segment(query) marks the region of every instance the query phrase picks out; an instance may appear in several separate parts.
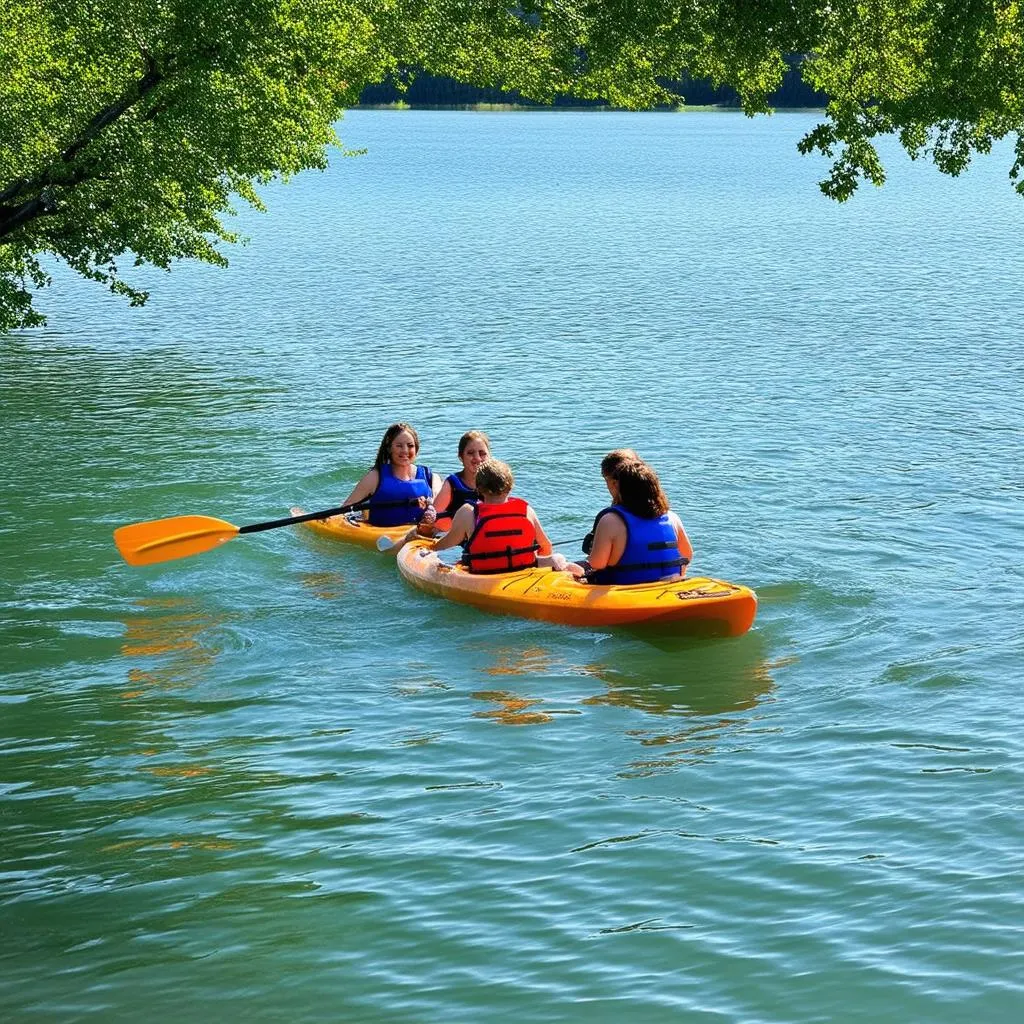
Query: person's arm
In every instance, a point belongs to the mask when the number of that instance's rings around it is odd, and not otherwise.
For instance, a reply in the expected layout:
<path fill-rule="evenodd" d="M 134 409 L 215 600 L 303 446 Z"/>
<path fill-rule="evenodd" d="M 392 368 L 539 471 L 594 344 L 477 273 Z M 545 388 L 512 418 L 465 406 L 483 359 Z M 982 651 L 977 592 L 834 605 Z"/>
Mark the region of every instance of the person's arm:
<path fill-rule="evenodd" d="M 435 497 L 434 504 L 439 516 L 443 515 L 450 505 L 452 500 L 452 490 L 451 485 L 447 479 L 445 479 Z"/>
<path fill-rule="evenodd" d="M 584 567 L 574 562 L 569 562 L 565 556 L 557 552 L 552 552 L 552 554 L 544 556 L 538 556 L 537 563 L 539 567 L 548 567 L 556 571 L 565 571 L 577 578 L 582 578 L 585 574 Z"/>
<path fill-rule="evenodd" d="M 584 537 L 582 543 L 582 550 L 585 555 L 589 555 L 593 544 L 595 532 L 599 522 L 608 511 L 606 508 L 596 515 L 590 531 Z"/>
<path fill-rule="evenodd" d="M 594 532 L 594 539 L 588 558 L 589 566 L 596 571 L 618 563 L 625 549 L 627 538 L 626 524 L 618 514 L 610 513 L 601 517 Z"/>
<path fill-rule="evenodd" d="M 533 526 L 536 533 L 536 541 L 539 546 L 538 550 L 538 554 L 542 556 L 550 555 L 552 551 L 552 547 L 551 543 L 531 506 L 527 505 L 526 516 Z"/>
<path fill-rule="evenodd" d="M 433 550 L 443 550 L 458 546 L 468 539 L 472 533 L 475 522 L 475 508 L 470 505 L 463 505 L 456 513 L 452 520 L 451 526 L 446 534 L 435 540 Z"/>
<path fill-rule="evenodd" d="M 536 540 L 539 546 L 537 562 L 539 567 L 549 567 L 557 571 L 567 571 L 577 577 L 581 577 L 585 571 L 578 564 L 569 562 L 565 556 L 553 551 L 551 543 L 532 508 L 527 506 L 527 517 L 534 527 L 536 534 Z"/>
<path fill-rule="evenodd" d="M 676 513 L 670 511 L 669 514 L 671 522 L 675 529 L 677 543 L 681 556 L 689 562 L 693 557 L 693 548 L 680 519 Z"/>
<path fill-rule="evenodd" d="M 347 505 L 360 502 L 369 497 L 376 491 L 379 484 L 379 471 L 374 467 L 364 475 L 343 503 Z"/>
<path fill-rule="evenodd" d="M 432 502 L 436 507 L 439 499 L 440 493 L 447 484 L 447 480 L 442 481 L 442 478 L 436 472 L 431 472 L 431 480 L 430 480 L 432 495 Z M 449 501 L 450 499 L 450 487 L 449 489 Z"/>

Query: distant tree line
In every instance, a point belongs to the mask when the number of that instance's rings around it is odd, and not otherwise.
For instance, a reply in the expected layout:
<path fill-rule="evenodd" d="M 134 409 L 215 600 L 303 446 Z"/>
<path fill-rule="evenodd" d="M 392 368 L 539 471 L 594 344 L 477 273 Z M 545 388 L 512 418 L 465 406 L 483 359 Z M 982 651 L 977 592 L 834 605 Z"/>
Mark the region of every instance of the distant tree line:
<path fill-rule="evenodd" d="M 519 91 L 474 86 L 451 78 L 414 71 L 397 80 L 393 78 L 381 83 L 366 86 L 362 91 L 359 102 L 361 106 L 377 106 L 403 102 L 412 107 L 455 107 L 494 104 L 529 106 L 582 107 L 599 108 L 607 105 L 606 100 L 557 95 L 550 104 L 542 104 L 521 95 Z M 827 95 L 804 82 L 800 72 L 801 57 L 793 55 L 786 59 L 789 67 L 780 86 L 768 96 L 771 106 L 779 108 L 823 108 L 829 100 Z M 709 79 L 687 78 L 668 84 L 670 89 L 684 96 L 687 104 L 695 106 L 716 105 L 739 108 L 741 103 L 738 93 L 727 85 L 716 86 Z"/>

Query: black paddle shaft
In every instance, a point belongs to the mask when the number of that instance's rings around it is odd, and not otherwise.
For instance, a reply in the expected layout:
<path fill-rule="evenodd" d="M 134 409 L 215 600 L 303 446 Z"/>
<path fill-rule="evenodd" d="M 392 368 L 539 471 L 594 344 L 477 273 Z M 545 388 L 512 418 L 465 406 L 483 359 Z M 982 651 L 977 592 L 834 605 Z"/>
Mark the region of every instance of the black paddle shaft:
<path fill-rule="evenodd" d="M 255 533 L 286 526 L 296 525 L 312 520 L 323 519 L 353 511 L 365 509 L 370 506 L 369 499 L 359 502 L 334 508 L 266 522 L 246 525 L 239 528 L 238 533 L 243 534 Z M 375 507 L 397 507 L 418 504 L 417 500 L 407 499 L 406 500 L 374 503 Z"/>

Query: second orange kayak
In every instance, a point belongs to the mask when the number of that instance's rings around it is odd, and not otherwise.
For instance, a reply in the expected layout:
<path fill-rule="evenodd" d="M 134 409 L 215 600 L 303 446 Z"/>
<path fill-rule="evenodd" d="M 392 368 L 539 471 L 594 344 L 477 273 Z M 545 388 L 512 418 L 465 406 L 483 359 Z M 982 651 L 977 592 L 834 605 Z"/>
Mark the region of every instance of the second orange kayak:
<path fill-rule="evenodd" d="M 579 582 L 566 573 L 540 567 L 496 575 L 470 574 L 463 566 L 444 564 L 427 541 L 413 540 L 402 548 L 397 557 L 400 574 L 419 590 L 488 611 L 574 626 L 630 626 L 649 624 L 669 627 L 672 632 L 737 637 L 750 629 L 756 613 L 757 597 L 749 587 L 710 578 L 690 578 L 630 586 L 598 586 Z"/>

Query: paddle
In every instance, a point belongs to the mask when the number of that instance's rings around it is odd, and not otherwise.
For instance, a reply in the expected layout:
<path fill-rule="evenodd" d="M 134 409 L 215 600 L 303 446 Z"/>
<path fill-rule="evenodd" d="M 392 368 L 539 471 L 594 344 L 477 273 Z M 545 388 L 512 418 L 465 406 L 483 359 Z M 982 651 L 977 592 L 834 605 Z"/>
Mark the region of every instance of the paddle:
<path fill-rule="evenodd" d="M 367 500 L 330 509 L 239 527 L 220 519 L 198 515 L 179 516 L 127 525 L 114 530 L 115 544 L 125 561 L 131 565 L 145 565 L 192 556 L 214 548 L 240 535 L 260 532 L 368 508 L 371 503 Z M 377 507 L 405 505 L 413 502 L 379 502 Z"/>

